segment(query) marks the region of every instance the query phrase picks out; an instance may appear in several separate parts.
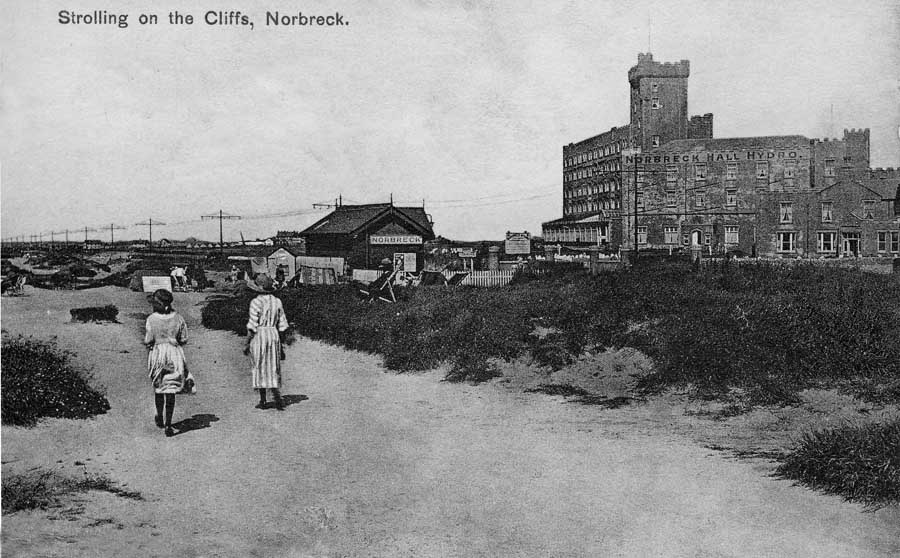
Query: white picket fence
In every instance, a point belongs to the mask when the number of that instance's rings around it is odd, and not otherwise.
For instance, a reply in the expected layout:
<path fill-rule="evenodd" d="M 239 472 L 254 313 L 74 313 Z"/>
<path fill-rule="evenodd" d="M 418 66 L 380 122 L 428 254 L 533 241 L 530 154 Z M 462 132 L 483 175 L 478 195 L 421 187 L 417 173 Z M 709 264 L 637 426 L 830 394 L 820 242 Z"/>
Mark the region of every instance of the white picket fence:
<path fill-rule="evenodd" d="M 488 287 L 506 286 L 510 283 L 515 273 L 513 270 L 503 270 L 501 271 L 478 271 L 470 272 L 468 276 L 462 281 L 461 286 Z M 448 279 L 453 276 L 454 272 L 446 271 L 444 273 Z"/>

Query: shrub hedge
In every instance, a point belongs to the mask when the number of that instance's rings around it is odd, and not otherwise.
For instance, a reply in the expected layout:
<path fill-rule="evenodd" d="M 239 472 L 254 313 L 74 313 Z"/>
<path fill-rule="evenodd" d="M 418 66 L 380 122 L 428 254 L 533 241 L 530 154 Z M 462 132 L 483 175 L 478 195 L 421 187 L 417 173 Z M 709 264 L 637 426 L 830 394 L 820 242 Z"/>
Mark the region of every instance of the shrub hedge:
<path fill-rule="evenodd" d="M 739 265 L 726 263 L 713 269 L 698 270 L 682 262 L 665 262 L 636 266 L 629 272 L 609 272 L 594 276 L 576 272 L 533 275 L 502 288 L 468 288 L 422 287 L 400 291 L 397 304 L 366 303 L 351 286 L 300 287 L 279 293 L 298 334 L 385 356 L 386 367 L 396 370 L 423 370 L 447 361 L 451 367 L 450 380 L 477 380 L 492 376 L 491 359 L 509 359 L 529 353 L 539 362 L 559 368 L 589 348 L 632 347 L 642 350 L 655 360 L 655 370 L 640 385 L 647 390 L 676 385 L 691 385 L 711 398 L 741 387 L 752 403 L 792 403 L 798 391 L 808 387 L 836 386 L 873 401 L 897 401 L 900 386 L 900 284 L 895 277 L 816 266 Z M 243 333 L 250 297 L 209 302 L 202 314 L 205 326 Z M 541 338 L 531 334 L 538 325 L 553 332 Z"/>
<path fill-rule="evenodd" d="M 3 372 L 0 376 L 2 384 L 2 424 L 30 426 L 43 417 L 69 418 L 78 419 L 104 413 L 110 409 L 109 401 L 99 392 L 90 386 L 88 375 L 73 366 L 70 360 L 71 353 L 61 350 L 53 343 L 22 337 L 11 337 L 4 334 L 2 340 Z"/>

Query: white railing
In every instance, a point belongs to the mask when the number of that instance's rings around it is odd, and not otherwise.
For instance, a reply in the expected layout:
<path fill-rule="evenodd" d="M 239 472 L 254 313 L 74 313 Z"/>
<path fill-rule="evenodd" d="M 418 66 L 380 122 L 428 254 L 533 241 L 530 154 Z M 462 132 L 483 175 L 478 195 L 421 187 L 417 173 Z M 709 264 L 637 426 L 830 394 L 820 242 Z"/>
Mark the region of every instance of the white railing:
<path fill-rule="evenodd" d="M 469 275 L 461 282 L 460 286 L 489 287 L 502 286 L 509 285 L 516 271 L 511 270 L 504 270 L 502 271 L 479 271 L 469 272 Z M 449 279 L 455 272 L 445 270 L 444 274 Z"/>

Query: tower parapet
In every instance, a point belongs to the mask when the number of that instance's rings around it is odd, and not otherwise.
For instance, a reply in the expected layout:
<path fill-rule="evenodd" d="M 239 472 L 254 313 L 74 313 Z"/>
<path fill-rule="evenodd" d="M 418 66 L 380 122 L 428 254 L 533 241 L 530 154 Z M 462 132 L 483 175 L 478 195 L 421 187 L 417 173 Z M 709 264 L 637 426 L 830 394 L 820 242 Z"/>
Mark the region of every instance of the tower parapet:
<path fill-rule="evenodd" d="M 634 86 L 637 80 L 644 78 L 688 78 L 690 74 L 690 64 L 689 60 L 680 60 L 679 62 L 667 63 L 654 62 L 652 53 L 638 53 L 638 63 L 629 70 L 628 75 L 629 82 Z"/>

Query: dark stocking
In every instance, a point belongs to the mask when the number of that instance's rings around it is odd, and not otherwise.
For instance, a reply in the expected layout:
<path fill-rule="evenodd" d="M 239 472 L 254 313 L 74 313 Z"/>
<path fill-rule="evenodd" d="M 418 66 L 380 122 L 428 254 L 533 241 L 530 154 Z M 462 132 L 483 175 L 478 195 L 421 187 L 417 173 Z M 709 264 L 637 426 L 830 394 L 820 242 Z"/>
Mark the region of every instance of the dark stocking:
<path fill-rule="evenodd" d="M 165 394 L 165 424 L 166 428 L 171 427 L 171 422 L 175 404 L 175 394 Z"/>
<path fill-rule="evenodd" d="M 260 388 L 259 390 L 258 388 L 259 396 L 259 401 L 258 408 L 262 408 L 267 404 L 266 389 L 264 388 Z"/>
<path fill-rule="evenodd" d="M 163 415 L 164 399 L 164 394 L 155 394 L 155 398 L 156 416 L 161 420 Z"/>

